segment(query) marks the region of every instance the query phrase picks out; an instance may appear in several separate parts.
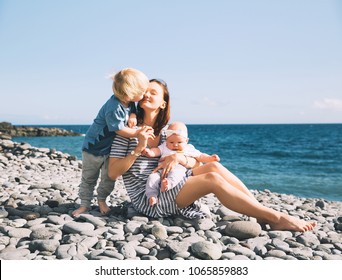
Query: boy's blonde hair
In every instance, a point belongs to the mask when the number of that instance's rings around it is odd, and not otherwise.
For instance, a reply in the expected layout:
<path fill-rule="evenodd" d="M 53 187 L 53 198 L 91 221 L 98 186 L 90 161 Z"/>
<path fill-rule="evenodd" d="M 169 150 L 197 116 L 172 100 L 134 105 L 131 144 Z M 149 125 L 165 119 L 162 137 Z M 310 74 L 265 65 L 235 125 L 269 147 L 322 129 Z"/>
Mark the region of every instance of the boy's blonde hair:
<path fill-rule="evenodd" d="M 121 100 L 131 100 L 145 92 L 149 85 L 149 81 L 146 75 L 140 71 L 132 68 L 125 68 L 120 71 L 114 75 L 110 76 L 113 81 L 112 89 L 116 97 Z"/>

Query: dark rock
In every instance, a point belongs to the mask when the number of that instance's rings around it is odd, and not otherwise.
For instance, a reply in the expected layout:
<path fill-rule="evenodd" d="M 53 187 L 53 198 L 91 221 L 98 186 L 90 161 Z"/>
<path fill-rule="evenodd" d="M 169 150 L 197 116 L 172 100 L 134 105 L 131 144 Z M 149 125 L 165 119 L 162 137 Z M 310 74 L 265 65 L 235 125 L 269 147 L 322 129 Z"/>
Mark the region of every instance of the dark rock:
<path fill-rule="evenodd" d="M 325 208 L 325 204 L 323 200 L 320 200 L 316 202 L 315 206 L 320 208 L 323 209 Z"/>
<path fill-rule="evenodd" d="M 45 206 L 46 205 L 52 208 L 57 207 L 59 206 L 59 202 L 56 200 L 48 200 L 45 202 Z"/>
<path fill-rule="evenodd" d="M 10 137 L 24 137 L 45 136 L 80 136 L 81 134 L 70 131 L 60 128 L 45 128 L 39 127 L 19 126 L 15 126 L 10 123 L 6 122 L 1 122 L 0 125 L 0 131 L 1 139 L 10 139 Z"/>
<path fill-rule="evenodd" d="M 17 208 L 8 207 L 6 209 L 10 216 L 18 216 L 27 220 L 33 220 L 40 217 L 40 214 L 35 212 L 28 211 L 16 209 Z"/>
<path fill-rule="evenodd" d="M 335 230 L 338 231 L 342 231 L 342 224 L 336 223 L 334 225 Z"/>

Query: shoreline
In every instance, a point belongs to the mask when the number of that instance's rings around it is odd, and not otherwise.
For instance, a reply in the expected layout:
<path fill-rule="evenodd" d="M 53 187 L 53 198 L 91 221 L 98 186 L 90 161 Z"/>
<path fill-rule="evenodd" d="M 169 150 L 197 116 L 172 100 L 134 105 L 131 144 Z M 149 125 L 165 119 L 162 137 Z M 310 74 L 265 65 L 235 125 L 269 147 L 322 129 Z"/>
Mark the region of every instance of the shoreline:
<path fill-rule="evenodd" d="M 67 130 L 62 128 L 50 127 L 27 126 L 23 126 L 13 125 L 11 123 L 7 122 L 0 122 L 0 137 L 6 139 L 11 140 L 12 137 L 35 137 L 58 136 L 80 136 L 82 135 L 71 130 Z"/>
<path fill-rule="evenodd" d="M 214 196 L 208 195 L 200 201 L 210 209 L 210 218 L 201 220 L 189 220 L 182 217 L 174 217 L 154 219 L 139 214 L 130 206 L 128 197 L 121 180 L 116 181 L 116 186 L 108 201 L 112 208 L 111 215 L 103 216 L 99 213 L 96 201 L 90 212 L 75 219 L 69 215 L 78 205 L 78 186 L 80 182 L 82 162 L 70 155 L 47 148 L 36 148 L 26 143 L 17 143 L 10 140 L 0 139 L 0 205 L 5 207 L 0 212 L 0 260 L 56 260 L 138 259 L 156 260 L 165 259 L 175 260 L 179 259 L 192 260 L 198 259 L 265 260 L 275 259 L 290 260 L 342 260 L 342 202 L 315 198 L 303 198 L 292 195 L 275 193 L 268 190 L 253 192 L 258 200 L 270 207 L 304 219 L 316 220 L 318 224 L 314 230 L 304 233 L 285 231 L 273 231 L 256 223 L 254 219 L 241 215 L 222 206 Z"/>
<path fill-rule="evenodd" d="M 284 126 L 258 127 L 238 126 L 240 127 L 224 126 L 220 127 L 211 125 L 201 126 L 189 126 L 189 132 L 193 143 L 198 148 L 209 153 L 216 153 L 220 155 L 222 164 L 227 167 L 249 187 L 259 190 L 269 189 L 278 193 L 293 194 L 300 197 L 311 198 L 319 198 L 337 201 L 342 201 L 342 194 L 340 185 L 342 170 L 339 163 L 339 155 L 342 151 L 338 144 L 339 127 L 330 130 L 328 126 L 318 126 L 314 129 L 310 126 L 303 129 L 297 126 L 291 127 Z M 22 142 L 27 142 L 36 147 L 44 147 L 53 148 L 64 153 L 77 156 L 78 159 L 82 159 L 81 148 L 85 136 L 66 136 L 48 137 L 13 137 L 11 141 Z M 87 132 L 88 126 L 69 126 L 61 127 L 62 128 L 81 133 Z M 213 142 L 218 143 L 217 147 L 212 145 Z M 205 136 L 204 141 L 197 141 Z M 294 136 L 287 140 L 289 135 Z M 206 134 L 213 135 L 208 138 Z M 318 137 L 320 141 L 314 141 Z M 273 135 L 268 137 L 265 135 Z"/>

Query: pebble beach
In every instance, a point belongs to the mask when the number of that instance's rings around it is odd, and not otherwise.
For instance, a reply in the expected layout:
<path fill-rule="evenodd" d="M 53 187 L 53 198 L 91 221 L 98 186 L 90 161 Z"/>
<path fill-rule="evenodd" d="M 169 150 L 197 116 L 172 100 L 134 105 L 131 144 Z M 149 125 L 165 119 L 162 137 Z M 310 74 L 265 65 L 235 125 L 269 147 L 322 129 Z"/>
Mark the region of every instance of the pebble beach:
<path fill-rule="evenodd" d="M 315 198 L 304 198 L 267 191 L 252 191 L 256 198 L 265 205 L 275 209 L 303 219 L 317 221 L 317 225 L 313 231 L 303 233 L 288 231 L 273 231 L 267 226 L 258 224 L 254 219 L 232 211 L 223 206 L 212 194 L 200 200 L 209 214 L 207 219 L 190 220 L 180 216 L 166 218 L 154 219 L 141 215 L 132 208 L 122 181 L 118 180 L 108 202 L 112 211 L 106 216 L 101 215 L 95 199 L 92 209 L 87 213 L 75 218 L 71 216 L 72 211 L 79 206 L 78 188 L 81 178 L 82 162 L 74 156 L 51 149 L 33 147 L 26 143 L 16 143 L 9 139 L 0 139 L 0 260 L 121 260 L 130 259 L 137 260 L 312 260 L 342 260 L 342 202 Z"/>

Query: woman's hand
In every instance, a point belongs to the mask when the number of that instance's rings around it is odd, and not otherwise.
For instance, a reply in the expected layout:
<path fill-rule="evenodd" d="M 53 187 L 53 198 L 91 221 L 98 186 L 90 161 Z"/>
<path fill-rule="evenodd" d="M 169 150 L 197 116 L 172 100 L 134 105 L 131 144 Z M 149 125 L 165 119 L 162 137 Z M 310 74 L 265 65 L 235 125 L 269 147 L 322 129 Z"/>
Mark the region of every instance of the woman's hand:
<path fill-rule="evenodd" d="M 129 154 L 125 156 L 127 157 L 121 158 L 117 158 L 113 157 L 109 158 L 109 164 L 108 173 L 109 177 L 113 180 L 115 180 L 120 176 L 122 175 L 129 170 L 135 161 L 137 157 L 138 156 L 131 156 L 131 154 Z M 133 151 L 137 154 L 141 153 L 145 148 L 147 144 L 148 139 L 154 139 L 155 137 L 153 133 L 153 129 L 150 127 L 141 127 L 137 132 L 138 144 Z"/>
<path fill-rule="evenodd" d="M 180 162 L 178 157 L 183 155 L 179 154 L 176 153 L 162 158 L 159 160 L 160 164 L 153 170 L 153 173 L 158 171 L 158 170 L 162 169 L 162 173 L 161 176 L 162 178 L 166 178 L 169 172 Z"/>
<path fill-rule="evenodd" d="M 149 126 L 143 126 L 142 128 L 138 130 L 137 135 L 138 140 L 138 144 L 136 148 L 135 148 L 137 153 L 138 152 L 140 153 L 145 150 L 146 146 L 147 148 L 148 139 L 154 139 L 155 137 L 153 128 Z"/>

